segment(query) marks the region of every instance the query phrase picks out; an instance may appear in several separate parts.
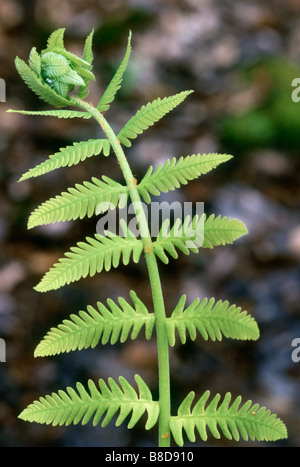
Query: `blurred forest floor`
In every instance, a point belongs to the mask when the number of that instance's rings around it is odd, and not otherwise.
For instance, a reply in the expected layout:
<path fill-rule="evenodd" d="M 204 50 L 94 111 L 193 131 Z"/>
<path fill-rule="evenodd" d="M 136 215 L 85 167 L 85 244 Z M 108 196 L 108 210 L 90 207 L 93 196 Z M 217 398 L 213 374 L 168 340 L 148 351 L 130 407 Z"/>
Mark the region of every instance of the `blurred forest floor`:
<path fill-rule="evenodd" d="M 47 108 L 24 84 L 13 65 L 16 55 L 26 61 L 31 48 L 43 49 L 49 33 L 60 27 L 66 27 L 66 44 L 69 50 L 81 55 L 85 36 L 94 28 L 94 70 L 98 81 L 92 84 L 89 99 L 96 104 L 124 53 L 129 29 L 133 32 L 133 51 L 122 89 L 106 117 L 117 130 L 144 104 L 151 100 L 188 89 L 196 90 L 179 108 L 135 140 L 127 154 L 136 177 L 139 181 L 150 165 L 156 166 L 168 158 L 207 152 L 231 153 L 235 157 L 211 173 L 161 198 L 168 201 L 204 201 L 206 212 L 239 218 L 246 223 L 250 234 L 232 245 L 182 257 L 160 267 L 167 309 L 170 314 L 182 293 L 186 293 L 189 300 L 213 296 L 236 304 L 249 311 L 258 321 L 262 337 L 256 342 L 205 342 L 200 338 L 171 350 L 171 372 L 174 410 L 190 390 L 200 394 L 207 389 L 224 394 L 228 391 L 267 406 L 287 424 L 289 435 L 288 441 L 262 445 L 296 447 L 300 446 L 300 364 L 292 361 L 292 340 L 300 336 L 300 243 L 299 190 L 300 104 L 292 101 L 292 80 L 300 75 L 300 5 L 298 1 L 179 0 L 79 1 L 62 0 L 21 2 L 16 0 L 0 0 L 0 77 L 6 81 L 6 101 L 0 104 L 1 197 L 0 212 L 0 337 L 6 341 L 6 363 L 0 363 L 0 445 L 4 447 L 156 446 L 156 431 L 144 432 L 143 420 L 132 430 L 112 424 L 105 428 L 88 426 L 53 427 L 24 423 L 16 418 L 24 407 L 40 396 L 85 380 L 124 376 L 131 382 L 136 371 L 146 380 L 155 395 L 157 388 L 156 341 L 140 338 L 121 344 L 104 346 L 47 359 L 33 359 L 34 348 L 50 328 L 88 304 L 129 296 L 132 288 L 151 310 L 151 297 L 144 263 L 122 267 L 47 294 L 39 294 L 32 289 L 51 265 L 79 240 L 95 233 L 97 218 L 27 230 L 27 217 L 41 202 L 84 180 L 105 175 L 122 182 L 119 168 L 114 157 L 89 160 L 67 170 L 61 169 L 40 178 L 20 183 L 16 182 L 23 173 L 66 145 L 98 135 L 98 128 L 89 121 L 67 121 L 5 113 L 8 108 L 35 110 Z M 209 438 L 207 446 L 262 446 L 254 442 L 231 442 Z"/>

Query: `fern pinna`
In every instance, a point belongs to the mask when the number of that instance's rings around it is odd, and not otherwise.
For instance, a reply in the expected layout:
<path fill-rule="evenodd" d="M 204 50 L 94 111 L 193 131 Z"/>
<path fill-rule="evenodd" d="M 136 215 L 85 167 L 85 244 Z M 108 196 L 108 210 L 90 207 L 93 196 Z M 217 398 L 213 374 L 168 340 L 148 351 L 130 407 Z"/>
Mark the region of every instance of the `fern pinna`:
<path fill-rule="evenodd" d="M 17 70 L 29 88 L 44 101 L 54 106 L 55 110 L 36 111 L 8 110 L 30 115 L 64 118 L 94 118 L 103 130 L 105 138 L 77 142 L 58 151 L 40 164 L 28 170 L 19 180 L 25 180 L 49 173 L 54 170 L 83 162 L 87 158 L 115 154 L 125 180 L 124 186 L 105 176 L 79 183 L 45 202 L 35 209 L 28 220 L 28 228 L 60 221 L 67 221 L 94 216 L 100 204 L 101 212 L 127 205 L 128 200 L 133 203 L 139 232 L 137 237 L 123 221 L 123 236 L 107 231 L 81 240 L 50 268 L 35 288 L 39 293 L 54 290 L 78 280 L 139 260 L 143 254 L 146 261 L 153 301 L 153 312 L 149 311 L 134 291 L 130 291 L 130 302 L 120 296 L 117 303 L 107 297 L 107 304 L 98 302 L 95 306 L 89 305 L 51 329 L 35 349 L 35 357 L 50 356 L 107 343 L 124 342 L 129 338 L 135 339 L 143 329 L 146 339 L 150 339 L 155 329 L 157 339 L 159 399 L 155 402 L 147 385 L 140 376 L 135 375 L 136 389 L 122 376 L 117 382 L 110 378 L 107 383 L 101 379 L 96 383 L 88 381 L 86 387 L 78 382 L 75 389 L 69 387 L 35 401 L 18 416 L 26 421 L 57 425 L 87 423 L 107 425 L 117 413 L 116 426 L 128 419 L 128 428 L 132 428 L 145 413 L 147 430 L 158 424 L 158 447 L 169 447 L 172 441 L 182 447 L 185 437 L 194 442 L 196 433 L 203 440 L 207 439 L 207 430 L 218 439 L 222 433 L 228 439 L 276 440 L 288 437 L 286 427 L 280 419 L 265 408 L 246 400 L 242 405 L 240 395 L 232 401 L 232 396 L 228 392 L 223 398 L 217 393 L 209 402 L 209 390 L 199 397 L 193 407 L 195 393 L 189 393 L 179 407 L 176 415 L 171 414 L 169 351 L 178 339 L 182 345 L 189 339 L 220 340 L 224 338 L 257 340 L 259 336 L 258 326 L 253 317 L 236 305 L 210 298 L 198 299 L 186 306 L 187 296 L 178 297 L 178 303 L 173 312 L 166 314 L 158 266 L 159 262 L 168 263 L 170 257 L 176 258 L 181 254 L 198 253 L 201 249 L 230 244 L 248 232 L 246 226 L 237 219 L 212 215 L 175 220 L 171 227 L 168 219 L 164 221 L 156 238 L 151 235 L 147 218 L 143 209 L 143 202 L 150 203 L 153 196 L 175 189 L 210 171 L 231 158 L 228 154 L 195 154 L 169 160 L 155 169 L 151 166 L 139 183 L 133 175 L 123 148 L 131 146 L 133 140 L 186 99 L 192 91 L 184 91 L 169 97 L 159 98 L 141 107 L 117 135 L 104 117 L 121 85 L 131 52 L 131 32 L 129 38 L 123 60 L 97 105 L 93 105 L 86 100 L 90 81 L 95 79 L 92 69 L 93 55 L 92 48 L 93 30 L 86 39 L 82 58 L 66 50 L 64 44 L 64 29 L 58 29 L 50 35 L 45 49 L 39 53 L 34 47 L 29 54 L 29 65 L 17 57 L 15 62 Z M 202 234 L 200 243 L 192 236 L 198 229 Z"/>

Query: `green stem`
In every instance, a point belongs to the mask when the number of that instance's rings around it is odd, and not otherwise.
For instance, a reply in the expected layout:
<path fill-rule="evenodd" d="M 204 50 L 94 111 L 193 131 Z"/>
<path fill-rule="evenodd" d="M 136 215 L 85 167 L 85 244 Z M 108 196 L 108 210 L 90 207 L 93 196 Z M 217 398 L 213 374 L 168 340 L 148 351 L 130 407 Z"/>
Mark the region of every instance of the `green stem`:
<path fill-rule="evenodd" d="M 100 112 L 95 107 L 80 99 L 74 98 L 77 105 L 81 108 L 89 112 L 99 124 L 110 142 L 118 161 L 128 188 L 135 211 L 143 244 L 143 247 L 148 271 L 152 294 L 156 325 L 158 360 L 159 386 L 159 404 L 160 408 L 159 421 L 159 447 L 170 447 L 170 419 L 171 415 L 170 410 L 170 376 L 168 340 L 166 330 L 166 316 L 163 296 L 159 272 L 156 257 L 154 253 L 148 223 L 137 187 L 137 182 L 133 175 L 121 145 L 113 130 Z"/>

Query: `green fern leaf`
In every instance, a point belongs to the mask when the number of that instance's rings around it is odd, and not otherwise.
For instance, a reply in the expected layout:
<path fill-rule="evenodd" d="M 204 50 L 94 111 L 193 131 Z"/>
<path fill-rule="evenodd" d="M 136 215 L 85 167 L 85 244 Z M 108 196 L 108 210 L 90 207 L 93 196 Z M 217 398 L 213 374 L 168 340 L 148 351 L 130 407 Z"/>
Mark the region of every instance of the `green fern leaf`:
<path fill-rule="evenodd" d="M 64 119 L 67 118 L 81 118 L 88 119 L 92 117 L 88 112 L 80 111 L 75 111 L 66 109 L 62 110 L 57 110 L 35 111 L 26 111 L 22 110 L 8 109 L 7 112 L 10 113 L 17 113 L 26 115 L 41 116 L 51 116 Z"/>
<path fill-rule="evenodd" d="M 61 28 L 52 32 L 49 37 L 47 41 L 47 47 L 45 51 L 43 52 L 50 51 L 51 51 L 58 48 L 64 48 L 64 38 L 65 28 Z"/>
<path fill-rule="evenodd" d="M 85 43 L 84 47 L 83 56 L 82 57 L 84 61 L 89 63 L 91 66 L 94 58 L 93 55 L 92 44 L 94 33 L 94 28 L 87 37 Z"/>
<path fill-rule="evenodd" d="M 109 109 L 110 105 L 113 101 L 118 90 L 120 89 L 123 78 L 129 59 L 131 51 L 131 32 L 130 32 L 127 45 L 126 51 L 123 59 L 114 76 L 102 96 L 97 107 L 97 108 L 101 113 Z"/>
<path fill-rule="evenodd" d="M 42 56 L 42 74 L 52 79 L 60 78 L 64 75 L 66 75 L 71 71 L 69 62 L 64 56 L 53 52 L 48 52 Z M 74 84 L 81 84 L 81 81 L 77 83 L 77 74 L 74 75 L 76 79 Z"/>
<path fill-rule="evenodd" d="M 81 69 L 85 69 L 88 72 L 91 68 L 91 67 L 90 63 L 74 54 L 73 53 L 61 48 L 54 48 L 52 52 L 57 53 L 63 55 L 70 63 L 73 68 L 77 71 Z M 95 78 L 94 77 L 94 76 L 91 72 L 91 77 Z"/>
<path fill-rule="evenodd" d="M 79 218 L 81 219 L 86 216 L 89 218 L 96 214 L 117 207 L 123 208 L 127 202 L 128 194 L 127 186 L 123 186 L 108 177 L 103 176 L 103 181 L 93 177 L 91 182 L 86 181 L 82 184 L 78 184 L 57 196 L 48 200 L 35 209 L 28 219 L 28 228 L 30 229 L 37 226 L 51 223 L 74 220 Z"/>
<path fill-rule="evenodd" d="M 36 73 L 37 77 L 41 77 L 41 58 L 37 51 L 35 47 L 33 47 L 30 52 L 29 59 L 29 65 L 32 70 Z"/>
<path fill-rule="evenodd" d="M 134 263 L 138 262 L 143 249 L 142 241 L 133 236 L 121 237 L 107 231 L 106 236 L 101 236 L 97 234 L 92 238 L 87 237 L 85 242 L 80 242 L 68 252 L 46 273 L 40 282 L 34 289 L 40 292 L 44 292 L 57 289 L 67 284 L 89 276 L 91 277 L 103 270 L 109 271 L 112 267 L 117 268 L 121 261 L 124 265 L 128 264 L 132 255 Z"/>
<path fill-rule="evenodd" d="M 68 98 L 65 98 L 59 95 L 47 84 L 43 83 L 41 79 L 36 74 L 23 60 L 16 56 L 15 63 L 16 67 L 21 77 L 27 85 L 39 98 L 48 103 L 56 107 L 64 107 L 68 106 L 72 104 L 72 100 Z"/>
<path fill-rule="evenodd" d="M 259 330 L 256 321 L 245 311 L 241 311 L 241 308 L 234 305 L 229 306 L 228 301 L 223 301 L 219 300 L 216 304 L 214 298 L 207 300 L 206 298 L 201 301 L 196 299 L 184 310 L 186 300 L 186 296 L 182 295 L 170 318 L 167 319 L 167 331 L 169 342 L 171 346 L 175 346 L 175 331 L 177 330 L 182 344 L 186 344 L 186 333 L 189 333 L 191 340 L 195 340 L 197 336 L 197 330 L 205 340 L 212 339 L 213 341 L 218 340 L 222 340 L 223 335 L 227 338 L 246 340 L 257 340 L 259 337 Z"/>
<path fill-rule="evenodd" d="M 188 181 L 195 179 L 201 175 L 205 174 L 215 168 L 220 164 L 232 158 L 232 155 L 220 154 L 198 154 L 196 155 L 182 157 L 178 160 L 174 157 L 171 161 L 168 159 L 163 166 L 161 163 L 153 173 L 153 166 L 150 167 L 138 186 L 138 191 L 145 201 L 146 203 L 150 203 L 151 199 L 150 194 L 155 195 L 159 195 L 161 191 L 165 193 L 170 190 L 174 190 L 180 187 L 180 184 L 184 185 L 188 183 Z"/>
<path fill-rule="evenodd" d="M 46 174 L 56 169 L 63 167 L 75 165 L 90 157 L 98 155 L 103 151 L 103 156 L 108 156 L 110 151 L 110 144 L 109 140 L 103 139 L 89 139 L 91 140 L 80 142 L 75 142 L 73 145 L 62 148 L 43 162 L 26 172 L 19 180 L 20 181 Z"/>
<path fill-rule="evenodd" d="M 283 422 L 268 410 L 264 406 L 260 408 L 258 404 L 252 405 L 252 401 L 248 401 L 240 407 L 241 401 L 241 396 L 237 397 L 230 407 L 231 398 L 231 394 L 227 393 L 219 406 L 221 396 L 217 393 L 206 408 L 205 406 L 210 396 L 210 392 L 206 391 L 192 409 L 191 408 L 195 395 L 193 392 L 189 393 L 180 406 L 178 410 L 178 415 L 171 417 L 170 426 L 171 432 L 177 445 L 183 446 L 183 432 L 184 430 L 190 442 L 195 442 L 195 430 L 196 428 L 202 440 L 206 441 L 208 437 L 207 432 L 207 427 L 216 439 L 220 439 L 220 430 L 227 439 L 233 439 L 239 442 L 240 436 L 247 441 L 248 439 L 262 441 L 272 441 L 287 438 L 287 431 Z"/>
<path fill-rule="evenodd" d="M 61 96 L 67 97 L 68 92 L 73 90 L 77 86 L 84 86 L 85 82 L 81 76 L 71 65 L 69 60 L 65 56 L 66 52 L 64 50 L 63 54 L 54 52 L 48 52 L 42 55 L 41 61 L 42 75 L 43 80 Z"/>
<path fill-rule="evenodd" d="M 149 103 L 141 108 L 125 125 L 119 133 L 117 137 L 122 144 L 128 147 L 132 146 L 130 140 L 136 138 L 138 134 L 140 134 L 162 118 L 182 102 L 192 91 L 184 91 L 178 94 L 161 99 L 159 98 Z"/>
<path fill-rule="evenodd" d="M 159 259 L 166 264 L 170 261 L 166 253 L 167 251 L 173 258 L 178 259 L 178 254 L 176 248 L 187 255 L 192 251 L 197 254 L 198 249 L 192 240 L 190 243 L 190 247 L 187 246 L 187 238 L 192 239 L 194 236 L 194 232 L 197 227 L 197 220 L 196 215 L 191 223 L 188 215 L 183 224 L 182 224 L 180 219 L 176 220 L 173 227 L 169 230 L 169 219 L 166 219 L 163 223 L 157 238 L 153 243 L 153 248 L 154 252 Z"/>
<path fill-rule="evenodd" d="M 154 252 L 161 261 L 168 265 L 169 259 L 166 252 L 175 259 L 179 258 L 176 248 L 180 250 L 183 254 L 189 255 L 191 251 L 197 253 L 200 247 L 205 248 L 212 248 L 219 245 L 231 244 L 235 240 L 248 232 L 245 226 L 240 220 L 211 215 L 207 220 L 205 214 L 199 218 L 196 214 L 191 222 L 188 215 L 182 225 L 180 219 L 176 220 L 173 227 L 169 230 L 169 220 L 167 219 L 164 221 L 156 241 L 153 242 Z"/>
<path fill-rule="evenodd" d="M 233 219 L 229 217 L 221 217 L 220 215 L 216 217 L 213 213 L 212 215 L 205 220 L 204 227 L 204 240 L 202 246 L 204 248 L 213 248 L 214 246 L 230 244 L 237 239 L 249 232 L 243 222 L 237 219 Z"/>
<path fill-rule="evenodd" d="M 65 29 L 61 28 L 53 32 L 50 36 L 47 42 L 47 48 L 42 51 L 42 67 L 47 66 L 46 72 L 44 72 L 44 78 L 50 79 L 49 83 L 55 91 L 65 97 L 69 91 L 72 91 L 78 84 L 78 97 L 83 98 L 89 94 L 87 88 L 91 79 L 95 80 L 95 77 L 91 70 L 91 64 L 93 59 L 92 46 L 93 31 L 88 35 L 86 39 L 82 58 L 77 57 L 76 55 L 66 50 L 64 46 L 64 37 Z M 62 75 L 60 65 L 64 64 L 67 65 L 65 71 Z M 43 63 L 48 60 L 48 56 L 53 58 L 53 63 Z M 53 67 L 54 76 L 51 77 L 51 67 Z"/>
<path fill-rule="evenodd" d="M 154 314 L 149 312 L 143 303 L 137 296 L 135 292 L 131 291 L 130 296 L 135 307 L 132 307 L 124 298 L 119 298 L 119 307 L 113 300 L 107 299 L 107 306 L 99 302 L 97 304 L 97 309 L 89 305 L 86 311 L 80 311 L 78 315 L 71 315 L 69 319 L 65 320 L 56 328 L 52 328 L 36 348 L 34 353 L 35 357 L 41 357 L 50 356 L 71 351 L 85 349 L 89 347 L 93 348 L 97 346 L 100 340 L 103 345 L 110 341 L 111 344 L 115 344 L 119 338 L 122 344 L 128 339 L 131 331 L 131 339 L 135 339 L 144 325 L 145 327 L 145 335 L 147 340 L 151 339 L 154 323 Z"/>
<path fill-rule="evenodd" d="M 122 424 L 130 414 L 130 418 L 127 426 L 129 429 L 133 428 L 145 412 L 147 413 L 147 419 L 145 427 L 149 431 L 157 422 L 159 411 L 159 407 L 158 402 L 153 401 L 151 393 L 148 387 L 139 375 L 135 375 L 135 379 L 138 389 L 138 393 L 127 381 L 123 376 L 119 378 L 120 387 L 112 378 L 108 378 L 108 385 L 102 378 L 98 381 L 98 388 L 92 380 L 88 380 L 88 391 L 81 383 L 77 383 L 76 387 L 77 391 L 69 387 L 65 391 L 61 390 L 56 393 L 43 397 L 29 405 L 18 417 L 22 420 L 44 424 L 61 425 L 79 424 L 86 425 L 92 418 L 94 426 L 98 425 L 103 416 L 101 427 L 107 426 L 117 412 L 120 411 L 115 423 L 117 427 Z"/>
<path fill-rule="evenodd" d="M 87 71 L 84 67 L 80 67 L 80 74 L 83 78 L 85 80 L 85 84 L 84 86 L 80 86 L 78 92 L 78 97 L 82 99 L 83 99 L 89 94 L 89 90 L 87 89 L 91 79 L 94 79 L 94 74 L 90 75 L 90 70 Z M 92 48 L 92 43 L 94 34 L 94 30 L 92 30 L 90 34 L 87 37 L 85 43 L 83 55 L 83 60 L 91 65 L 92 65 L 93 59 L 94 58 Z"/>

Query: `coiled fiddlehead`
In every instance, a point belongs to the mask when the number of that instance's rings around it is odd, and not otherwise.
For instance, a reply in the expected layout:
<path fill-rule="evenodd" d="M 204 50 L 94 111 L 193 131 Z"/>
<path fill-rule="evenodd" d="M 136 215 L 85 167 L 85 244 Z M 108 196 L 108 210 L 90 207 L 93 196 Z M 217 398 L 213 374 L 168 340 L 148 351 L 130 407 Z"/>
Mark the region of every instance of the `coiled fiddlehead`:
<path fill-rule="evenodd" d="M 16 61 L 16 66 L 20 74 L 30 89 L 34 91 L 41 99 L 57 107 L 61 107 L 67 105 L 75 105 L 70 94 L 78 86 L 77 96 L 81 98 L 86 97 L 89 91 L 87 89 L 91 80 L 95 80 L 95 76 L 92 72 L 92 65 L 93 55 L 91 51 L 91 43 L 93 30 L 86 39 L 83 57 L 81 58 L 66 50 L 63 39 L 65 29 L 59 29 L 53 32 L 47 41 L 47 48 L 38 53 L 35 47 L 31 49 L 29 57 L 29 66 L 17 56 Z"/>

